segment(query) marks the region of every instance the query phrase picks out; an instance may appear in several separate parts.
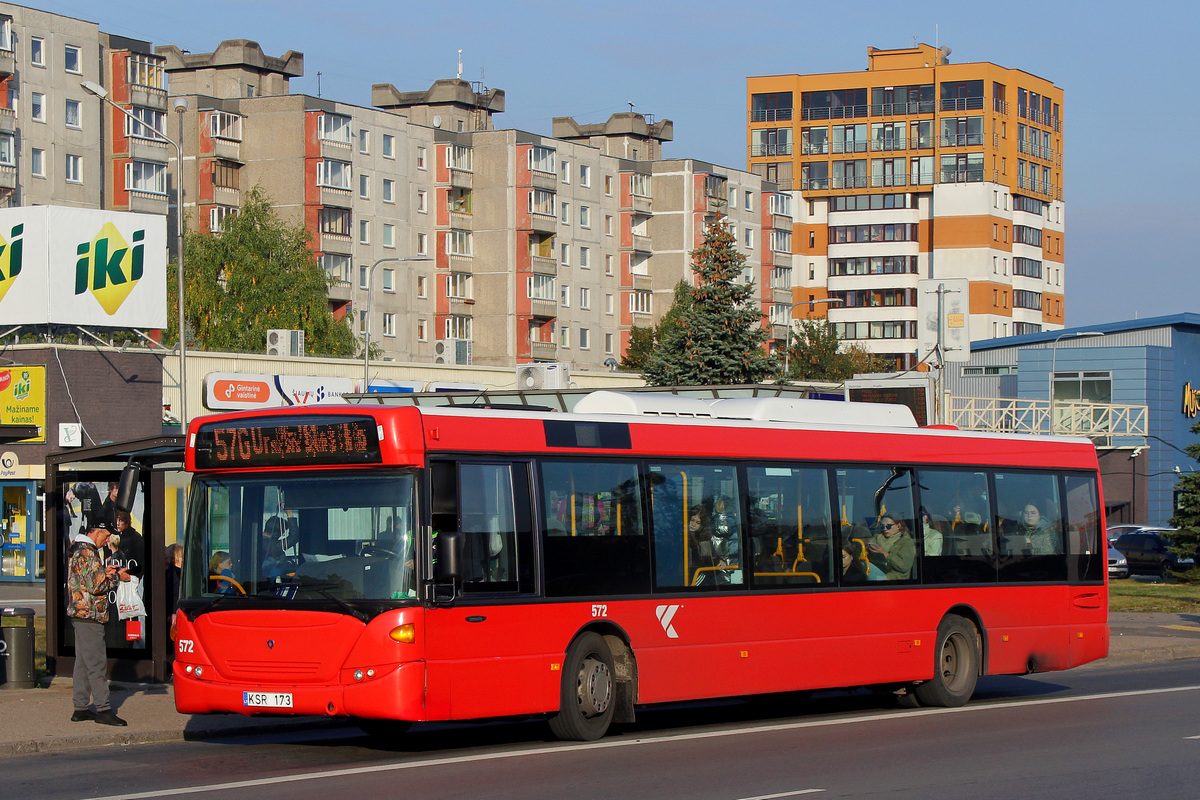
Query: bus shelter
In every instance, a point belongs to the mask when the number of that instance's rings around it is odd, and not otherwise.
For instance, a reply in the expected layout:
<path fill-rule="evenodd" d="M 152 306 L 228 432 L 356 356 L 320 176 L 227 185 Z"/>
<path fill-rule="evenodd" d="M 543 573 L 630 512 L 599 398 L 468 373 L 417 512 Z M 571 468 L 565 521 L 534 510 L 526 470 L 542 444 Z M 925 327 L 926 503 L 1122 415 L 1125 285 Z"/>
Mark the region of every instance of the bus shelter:
<path fill-rule="evenodd" d="M 105 631 L 110 679 L 161 682 L 167 678 L 173 653 L 169 636 L 170 601 L 167 596 L 166 546 L 174 541 L 183 508 L 183 488 L 186 484 L 183 436 L 163 436 L 79 449 L 47 457 L 45 483 L 47 666 L 52 675 L 70 677 L 74 666 L 73 630 L 66 615 L 66 562 L 71 540 L 97 519 L 112 523 L 118 513 L 109 494 L 125 466 L 131 462 L 142 466 L 136 502 L 124 524 L 126 530 L 118 550 L 106 553 L 106 558 L 119 558 L 137 578 L 144 614 L 121 620 L 115 612 L 115 596 L 110 596 L 110 618 Z"/>

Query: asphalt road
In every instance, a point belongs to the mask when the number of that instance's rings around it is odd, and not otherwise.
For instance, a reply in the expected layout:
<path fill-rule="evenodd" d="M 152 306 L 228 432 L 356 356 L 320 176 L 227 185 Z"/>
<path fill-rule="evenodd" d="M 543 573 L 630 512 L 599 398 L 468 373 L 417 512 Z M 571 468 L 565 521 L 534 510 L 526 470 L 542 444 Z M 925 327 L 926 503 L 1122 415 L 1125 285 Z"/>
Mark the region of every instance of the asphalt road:
<path fill-rule="evenodd" d="M 1194 796 L 1200 755 L 1200 665 L 1192 661 L 1121 668 L 1093 668 L 1033 677 L 984 678 L 974 701 L 961 710 L 898 709 L 885 697 L 868 693 L 822 693 L 794 709 L 732 700 L 655 709 L 598 743 L 561 743 L 548 740 L 544 723 L 530 721 L 466 725 L 422 726 L 388 744 L 349 732 L 118 748 L 6 760 L 0 773 L 0 795 L 7 799 L 217 797 L 223 800 L 293 800 L 298 797 L 377 798 L 534 798 L 553 797 L 757 800 L 797 797 L 979 798 L 1168 799 Z"/>

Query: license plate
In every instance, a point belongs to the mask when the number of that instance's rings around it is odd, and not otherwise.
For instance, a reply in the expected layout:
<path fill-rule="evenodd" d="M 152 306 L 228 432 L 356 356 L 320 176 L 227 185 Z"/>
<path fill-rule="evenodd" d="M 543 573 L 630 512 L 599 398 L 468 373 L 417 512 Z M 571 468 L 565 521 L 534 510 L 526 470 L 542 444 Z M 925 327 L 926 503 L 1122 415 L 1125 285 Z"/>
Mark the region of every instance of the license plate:
<path fill-rule="evenodd" d="M 244 706 L 251 707 L 280 708 L 293 708 L 293 697 L 291 693 L 249 692 L 243 692 L 243 700 Z"/>

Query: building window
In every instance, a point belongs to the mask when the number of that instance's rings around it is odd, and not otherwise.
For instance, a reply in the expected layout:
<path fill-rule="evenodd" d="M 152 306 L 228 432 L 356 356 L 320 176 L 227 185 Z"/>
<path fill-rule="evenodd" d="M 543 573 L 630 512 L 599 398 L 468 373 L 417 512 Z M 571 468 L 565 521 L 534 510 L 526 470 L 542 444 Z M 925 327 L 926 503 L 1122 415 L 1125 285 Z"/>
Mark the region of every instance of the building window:
<path fill-rule="evenodd" d="M 590 188 L 591 184 L 590 174 L 592 168 L 588 165 L 580 165 L 580 186 L 586 188 Z"/>
<path fill-rule="evenodd" d="M 609 175 L 605 175 L 604 180 L 604 192 L 606 196 L 613 196 L 613 176 Z"/>
<path fill-rule="evenodd" d="M 631 313 L 652 314 L 652 292 L 648 290 L 635 290 L 629 294 L 630 304 L 629 309 Z"/>
<path fill-rule="evenodd" d="M 770 232 L 770 247 L 773 252 L 787 253 L 791 253 L 791 242 L 792 236 L 791 231 L 775 229 Z"/>
<path fill-rule="evenodd" d="M 612 333 L 605 333 L 604 336 L 604 351 L 606 355 L 612 355 L 614 346 L 614 337 Z"/>
<path fill-rule="evenodd" d="M 395 147 L 395 137 L 391 134 L 382 134 L 382 154 L 384 158 L 394 159 L 395 155 L 394 151 Z M 423 150 L 423 148 L 419 148 L 419 150 Z"/>
<path fill-rule="evenodd" d="M 359 270 L 359 288 L 364 289 L 369 289 L 370 268 L 365 265 L 360 265 Z"/>
<path fill-rule="evenodd" d="M 861 225 L 849 226 L 832 226 L 828 227 L 829 235 L 829 244 L 883 242 L 881 241 L 918 241 L 918 225 L 914 223 L 892 224 Z"/>
<path fill-rule="evenodd" d="M 45 94 L 37 92 L 31 92 L 31 119 L 36 122 L 46 122 L 45 109 Z"/>
<path fill-rule="evenodd" d="M 556 196 L 554 192 L 542 189 L 534 189 L 530 192 L 529 199 L 529 209 L 530 213 L 553 217 L 555 213 L 555 204 Z"/>
<path fill-rule="evenodd" d="M 747 227 L 744 231 L 744 246 L 748 249 L 753 249 L 754 245 L 754 229 Z"/>
<path fill-rule="evenodd" d="M 166 90 L 165 58 L 153 55 L 139 54 L 130 54 L 127 64 L 127 75 L 129 83 L 136 85 L 163 90 Z"/>
<path fill-rule="evenodd" d="M 559 346 L 568 349 L 570 348 L 570 328 L 563 326 L 559 328 Z"/>
<path fill-rule="evenodd" d="M 569 285 L 563 284 L 560 289 L 560 305 L 564 308 L 569 308 L 571 305 L 571 289 Z"/>
<path fill-rule="evenodd" d="M 604 233 L 608 236 L 613 236 L 613 217 L 610 215 L 605 215 Z"/>
<path fill-rule="evenodd" d="M 0 165 L 7 166 L 15 166 L 15 140 L 13 134 L 9 133 L 4 133 L 0 135 Z"/>
<path fill-rule="evenodd" d="M 560 220 L 563 224 L 568 225 L 570 224 L 570 217 L 569 204 L 564 202 L 565 203 L 560 203 Z"/>
<path fill-rule="evenodd" d="M 359 197 L 363 199 L 369 199 L 370 193 L 369 189 L 370 187 L 370 180 L 368 175 L 364 174 L 360 174 L 359 181 Z"/>
<path fill-rule="evenodd" d="M 553 302 L 555 299 L 555 277 L 550 275 L 538 274 L 534 274 L 529 277 L 527 283 L 527 294 L 530 299 L 544 300 Z"/>
<path fill-rule="evenodd" d="M 418 274 L 416 284 L 416 294 L 419 299 L 427 299 L 427 276 L 419 275 Z"/>
<path fill-rule="evenodd" d="M 395 270 L 390 268 L 385 268 L 383 271 L 383 291 L 390 293 L 395 293 L 395 286 L 394 282 Z"/>
<path fill-rule="evenodd" d="M 605 315 L 613 315 L 615 306 L 614 299 L 614 295 L 608 292 L 605 296 Z"/>
<path fill-rule="evenodd" d="M 614 273 L 614 256 L 610 254 L 606 254 L 605 259 L 605 274 L 611 277 Z"/>
<path fill-rule="evenodd" d="M 473 255 L 472 243 L 472 232 L 459 229 L 451 229 L 447 234 L 447 251 L 452 255 L 468 257 Z"/>
<path fill-rule="evenodd" d="M 461 339 L 468 340 L 472 339 L 472 317 L 463 315 L 452 315 L 446 319 L 445 328 L 445 338 L 450 339 Z"/>
<path fill-rule="evenodd" d="M 31 174 L 35 177 L 46 177 L 45 168 L 45 151 L 37 148 L 33 148 L 30 155 L 31 169 Z"/>
<path fill-rule="evenodd" d="M 237 209 L 236 207 L 221 205 L 215 205 L 210 208 L 209 213 L 209 228 L 210 232 L 215 233 L 223 232 L 227 221 L 232 219 L 236 215 Z"/>
<path fill-rule="evenodd" d="M 651 176 L 647 174 L 637 173 L 631 175 L 630 183 L 631 195 L 646 198 L 651 198 Z"/>
<path fill-rule="evenodd" d="M 590 269 L 590 248 L 586 246 L 581 246 L 580 251 L 579 264 L 580 268 L 586 269 Z"/>
<path fill-rule="evenodd" d="M 317 163 L 317 185 L 322 187 L 338 189 L 349 191 L 351 186 L 352 165 L 348 162 L 326 159 Z"/>
<path fill-rule="evenodd" d="M 428 213 L 427 194 L 427 190 L 418 190 L 416 197 L 416 211 L 419 213 Z"/>
<path fill-rule="evenodd" d="M 165 112 L 145 107 L 135 106 L 130 109 L 130 113 L 137 118 L 124 117 L 124 127 L 125 135 L 130 137 L 158 141 L 164 141 Z"/>
<path fill-rule="evenodd" d="M 352 265 L 350 255 L 327 253 L 321 256 L 321 263 L 322 267 L 330 279 L 342 282 L 349 283 L 352 278 Z M 214 221 L 210 215 L 210 230 Z M 217 207 L 212 210 L 215 211 Z"/>
<path fill-rule="evenodd" d="M 45 67 L 44 41 L 42 38 L 34 37 L 30 37 L 30 63 L 34 66 Z"/>
<path fill-rule="evenodd" d="M 214 138 L 236 141 L 242 141 L 242 116 L 223 112 L 213 112 L 210 118 L 210 134 Z M 160 127 L 159 132 L 162 132 Z"/>
<path fill-rule="evenodd" d="M 555 149 L 535 145 L 531 149 L 529 155 L 529 166 L 530 170 L 544 173 L 554 174 L 555 170 L 554 157 L 555 159 Z"/>
<path fill-rule="evenodd" d="M 423 146 L 418 146 L 416 149 L 416 167 L 420 170 L 427 170 L 427 148 Z M 390 137 L 390 135 L 385 135 L 385 148 Z"/>
<path fill-rule="evenodd" d="M 395 313 L 383 313 L 383 335 L 389 337 L 395 337 Z"/>
<path fill-rule="evenodd" d="M 76 74 L 81 74 L 81 52 L 79 47 L 70 45 L 66 45 L 64 49 L 64 68 L 66 72 Z"/>
<path fill-rule="evenodd" d="M 369 220 L 359 220 L 359 243 L 364 244 L 369 244 L 370 240 L 370 227 Z"/>
<path fill-rule="evenodd" d="M 581 228 L 590 229 L 590 207 L 588 206 L 581 205 L 579 209 L 579 224 Z"/>
<path fill-rule="evenodd" d="M 351 118 L 346 116 L 328 113 L 324 113 L 319 116 L 318 129 L 319 138 L 323 140 L 347 144 L 351 144 Z"/>
<path fill-rule="evenodd" d="M 561 256 L 560 261 L 561 265 L 565 267 L 570 265 L 570 244 L 562 243 L 560 250 Z"/>
<path fill-rule="evenodd" d="M 590 310 L 590 288 L 586 287 L 580 287 L 580 297 L 579 306 L 581 310 Z"/>
<path fill-rule="evenodd" d="M 428 324 L 426 319 L 418 319 L 416 329 L 418 341 L 428 341 Z"/>
<path fill-rule="evenodd" d="M 358 132 L 358 151 L 362 154 L 369 154 L 369 131 L 365 129 L 360 129 Z"/>
<path fill-rule="evenodd" d="M 428 255 L 428 234 L 424 232 L 417 232 L 416 255 Z"/>
<path fill-rule="evenodd" d="M 386 223 L 383 226 L 382 236 L 383 234 L 383 246 L 386 248 L 395 248 L 395 225 Z"/>
<path fill-rule="evenodd" d="M 447 147 L 446 154 L 447 168 L 458 171 L 467 172 L 473 172 L 473 149 L 467 146 L 452 144 Z"/>
<path fill-rule="evenodd" d="M 359 333 L 365 333 L 368 327 L 368 316 L 366 311 L 359 311 Z"/>
<path fill-rule="evenodd" d="M 586 350 L 590 349 L 590 330 L 587 328 L 580 328 L 578 337 L 580 349 Z"/>
<path fill-rule="evenodd" d="M 384 203 L 394 203 L 395 181 L 391 179 L 384 179 L 382 183 L 382 198 Z"/>
<path fill-rule="evenodd" d="M 125 186 L 126 190 L 166 195 L 166 164 L 135 160 L 125 163 Z"/>
<path fill-rule="evenodd" d="M 83 161 L 82 156 L 77 155 L 67 154 L 65 157 L 65 172 L 64 179 L 69 183 L 82 183 L 83 179 L 82 171 Z"/>
<path fill-rule="evenodd" d="M 570 185 L 571 181 L 571 165 L 569 161 L 563 160 L 561 163 L 561 183 Z"/>
<path fill-rule="evenodd" d="M 212 165 L 212 185 L 216 187 L 232 189 L 238 189 L 240 171 L 239 166 L 234 162 L 219 160 L 215 160 Z"/>
<path fill-rule="evenodd" d="M 1041 310 L 1041 293 L 1025 290 L 1018 289 L 1013 291 L 1013 307 L 1034 310 Z"/>
<path fill-rule="evenodd" d="M 471 299 L 471 274 L 463 272 L 452 272 L 447 278 L 447 296 L 456 299 Z"/>
<path fill-rule="evenodd" d="M 67 99 L 65 102 L 65 112 L 64 123 L 68 128 L 82 129 L 81 114 L 81 102 L 78 100 Z"/>

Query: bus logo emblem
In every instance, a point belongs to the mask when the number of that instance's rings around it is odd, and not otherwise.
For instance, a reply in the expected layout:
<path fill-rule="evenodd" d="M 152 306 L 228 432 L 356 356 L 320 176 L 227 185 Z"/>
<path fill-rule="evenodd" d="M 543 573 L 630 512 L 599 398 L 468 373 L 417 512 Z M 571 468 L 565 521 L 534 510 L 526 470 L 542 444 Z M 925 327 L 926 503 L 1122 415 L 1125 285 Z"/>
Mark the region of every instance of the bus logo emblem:
<path fill-rule="evenodd" d="M 656 614 L 667 637 L 672 639 L 679 638 L 677 633 L 672 624 L 673 618 L 682 605 L 661 605 L 656 608 Z"/>
<path fill-rule="evenodd" d="M 270 639 L 268 639 L 266 643 L 268 648 L 269 649 L 273 649 L 273 648 L 275 644 L 274 640 Z"/>

